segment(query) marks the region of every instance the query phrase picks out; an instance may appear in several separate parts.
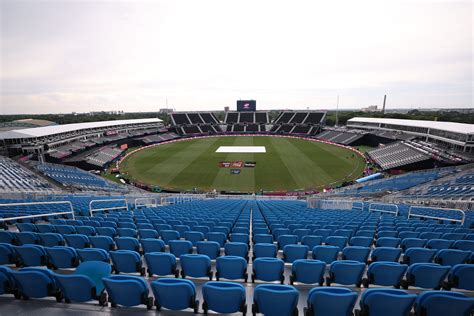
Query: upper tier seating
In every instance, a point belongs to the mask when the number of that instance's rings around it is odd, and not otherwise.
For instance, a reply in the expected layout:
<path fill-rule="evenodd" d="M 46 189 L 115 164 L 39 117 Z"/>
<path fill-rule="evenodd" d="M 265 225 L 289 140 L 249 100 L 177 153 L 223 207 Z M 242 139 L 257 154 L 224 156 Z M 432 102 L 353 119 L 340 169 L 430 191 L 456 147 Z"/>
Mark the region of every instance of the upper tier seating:
<path fill-rule="evenodd" d="M 55 190 L 53 186 L 43 179 L 26 168 L 25 168 L 16 162 L 6 157 L 0 156 L 0 193 L 5 193 L 12 192 L 17 193 L 21 192 L 26 193 L 42 192 L 51 193 L 59 190 Z"/>
<path fill-rule="evenodd" d="M 80 190 L 89 191 L 103 191 L 105 190 L 122 192 L 125 191 L 125 187 L 112 183 L 107 180 L 75 167 L 63 165 L 44 163 L 46 164 L 40 164 L 36 167 L 40 172 L 65 186 L 69 186 Z"/>

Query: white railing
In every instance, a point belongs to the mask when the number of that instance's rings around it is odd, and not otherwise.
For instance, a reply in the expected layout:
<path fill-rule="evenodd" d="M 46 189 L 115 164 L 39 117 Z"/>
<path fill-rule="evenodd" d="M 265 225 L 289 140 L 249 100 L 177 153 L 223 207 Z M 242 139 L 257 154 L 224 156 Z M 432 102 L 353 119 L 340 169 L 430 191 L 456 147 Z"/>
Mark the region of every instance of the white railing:
<path fill-rule="evenodd" d="M 137 209 L 139 207 L 157 207 L 158 203 L 158 201 L 156 198 L 152 197 L 146 198 L 148 197 L 143 197 L 141 198 L 136 198 L 134 201 L 135 209 Z M 139 200 L 141 203 L 143 204 L 139 204 Z M 150 202 L 151 203 L 146 203 L 146 202 Z"/>
<path fill-rule="evenodd" d="M 20 216 L 5 218 L 0 218 L 0 222 L 4 222 L 6 221 L 24 219 L 42 217 L 62 215 L 71 214 L 73 219 L 75 219 L 73 204 L 69 201 L 46 201 L 44 202 L 30 202 L 12 203 L 8 203 L 0 204 L 0 208 L 3 207 L 24 206 L 37 205 L 50 205 L 65 204 L 69 206 L 70 211 L 64 212 L 45 213 L 41 214 L 28 215 Z"/>
<path fill-rule="evenodd" d="M 465 213 L 463 210 L 457 209 L 434 208 L 432 208 L 434 207 L 418 206 L 413 205 L 409 207 L 408 218 L 414 217 L 440 220 L 449 221 L 460 222 L 462 226 L 463 225 L 465 220 Z M 452 212 L 452 211 L 456 212 L 461 213 L 461 219 L 452 218 L 439 216 L 433 216 L 421 214 L 419 214 L 413 213 L 417 211 L 418 210 L 424 210 Z"/>
<path fill-rule="evenodd" d="M 124 209 L 128 211 L 129 209 L 128 203 L 126 199 L 102 199 L 98 200 L 91 200 L 89 204 L 89 214 L 92 218 L 94 212 L 104 211 L 109 210 L 119 210 Z M 115 206 L 98 208 L 94 208 L 92 207 L 94 203 L 105 202 L 118 202 L 123 200 L 124 204 L 123 206 Z"/>
<path fill-rule="evenodd" d="M 399 212 L 399 208 L 398 205 L 394 204 L 384 203 L 371 203 L 369 206 L 369 213 L 371 212 L 375 212 L 388 213 L 395 214 L 395 216 L 398 216 Z"/>
<path fill-rule="evenodd" d="M 359 200 L 347 200 L 331 199 L 327 199 L 307 198 L 307 208 L 316 208 L 326 210 L 336 209 L 343 210 L 363 210 L 364 206 L 363 202 Z"/>

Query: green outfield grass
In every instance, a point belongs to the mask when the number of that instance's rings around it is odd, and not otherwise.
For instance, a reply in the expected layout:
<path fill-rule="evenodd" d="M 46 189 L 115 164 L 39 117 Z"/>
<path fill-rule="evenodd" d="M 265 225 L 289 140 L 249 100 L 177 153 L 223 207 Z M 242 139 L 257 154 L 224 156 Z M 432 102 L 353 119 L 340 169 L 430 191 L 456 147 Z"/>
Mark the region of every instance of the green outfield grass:
<path fill-rule="evenodd" d="M 236 137 L 214 137 L 188 140 L 144 149 L 128 157 L 120 166 L 120 171 L 137 181 L 151 185 L 156 185 L 166 189 L 181 190 L 190 190 L 194 188 L 205 190 L 256 192 L 260 190 L 271 191 L 310 189 L 318 189 L 360 177 L 365 167 L 365 162 L 363 158 L 347 149 L 331 145 L 299 139 L 255 136 L 240 136 Z M 221 146 L 266 146 L 266 153 L 245 154 L 239 153 L 218 153 L 214 152 Z M 256 161 L 256 168 L 242 168 L 240 174 L 234 175 L 230 173 L 230 168 L 219 168 L 220 161 Z"/>

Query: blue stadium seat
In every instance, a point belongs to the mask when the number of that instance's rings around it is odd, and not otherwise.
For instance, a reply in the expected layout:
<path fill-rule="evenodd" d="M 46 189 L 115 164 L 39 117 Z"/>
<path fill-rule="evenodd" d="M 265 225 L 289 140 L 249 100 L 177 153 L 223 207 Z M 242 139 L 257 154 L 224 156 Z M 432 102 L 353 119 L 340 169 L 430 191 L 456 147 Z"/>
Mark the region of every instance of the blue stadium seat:
<path fill-rule="evenodd" d="M 26 245 L 39 244 L 40 242 L 40 240 L 38 234 L 34 232 L 21 232 L 16 234 L 16 239 L 19 245 Z"/>
<path fill-rule="evenodd" d="M 326 246 L 318 246 L 314 247 L 312 251 L 312 255 L 313 259 L 319 260 L 324 262 L 327 264 L 329 264 L 336 260 L 339 252 L 339 247 L 335 246 L 328 246 L 324 245 Z"/>
<path fill-rule="evenodd" d="M 193 227 L 193 231 L 197 231 L 202 233 L 206 236 L 207 234 L 210 230 L 211 229 L 207 226 L 201 225 L 197 225 Z"/>
<path fill-rule="evenodd" d="M 152 229 L 139 229 L 138 232 L 139 237 L 142 239 L 157 239 L 159 238 L 159 234 L 156 230 Z"/>
<path fill-rule="evenodd" d="M 280 281 L 282 285 L 284 282 L 284 264 L 283 260 L 276 258 L 258 258 L 253 261 L 253 265 L 252 282 L 253 283 L 257 280 L 268 281 L 266 282 L 275 281 Z"/>
<path fill-rule="evenodd" d="M 382 238 L 378 238 L 376 242 L 376 247 L 392 247 L 397 248 L 399 245 L 401 241 L 401 239 L 400 238 L 388 237 L 380 237 Z"/>
<path fill-rule="evenodd" d="M 299 297 L 299 292 L 294 287 L 286 285 L 266 284 L 255 286 L 253 300 L 252 311 L 254 315 L 257 313 L 261 313 L 267 316 L 273 316 L 288 315 L 297 316 L 298 312 L 297 305 Z"/>
<path fill-rule="evenodd" d="M 406 251 L 403 258 L 403 263 L 406 263 L 410 265 L 412 264 L 421 263 L 428 263 L 432 262 L 434 257 L 436 253 L 436 250 L 432 249 L 422 248 L 410 248 L 406 250 Z"/>
<path fill-rule="evenodd" d="M 41 244 L 46 247 L 63 246 L 65 245 L 65 241 L 62 235 L 57 233 L 39 233 L 38 235 L 41 241 Z"/>
<path fill-rule="evenodd" d="M 243 258 L 247 260 L 248 262 L 248 246 L 246 243 L 234 242 L 227 242 L 224 246 L 225 255 L 238 256 Z"/>
<path fill-rule="evenodd" d="M 328 236 L 325 241 L 325 245 L 333 246 L 337 246 L 339 249 L 339 251 L 343 251 L 341 250 L 347 245 L 348 239 L 347 237 L 335 236 Z"/>
<path fill-rule="evenodd" d="M 143 253 L 160 252 L 164 252 L 165 250 L 165 244 L 162 240 L 158 239 L 150 238 L 141 238 L 140 241 L 143 251 Z"/>
<path fill-rule="evenodd" d="M 17 271 L 9 271 L 14 280 L 15 285 L 18 291 L 18 296 L 20 296 L 24 299 L 33 298 L 42 298 L 50 296 L 57 297 L 55 298 L 59 301 L 61 297 L 61 293 L 57 288 L 51 271 L 46 269 L 38 268 L 24 268 Z"/>
<path fill-rule="evenodd" d="M 220 255 L 220 251 L 221 251 L 219 243 L 214 241 L 198 241 L 196 244 L 196 249 L 198 254 L 200 254 L 207 255 L 211 260 L 215 260 Z"/>
<path fill-rule="evenodd" d="M 343 249 L 342 254 L 342 259 L 345 260 L 359 261 L 360 262 L 367 263 L 368 258 L 370 253 L 370 248 L 368 247 L 354 246 L 348 246 Z"/>
<path fill-rule="evenodd" d="M 372 237 L 360 236 L 355 236 L 357 237 L 352 237 L 349 242 L 349 245 L 352 246 L 369 247 L 371 246 L 373 242 L 373 238 Z"/>
<path fill-rule="evenodd" d="M 335 287 L 322 287 L 320 288 L 314 288 L 309 291 L 307 301 L 307 306 L 304 312 L 304 316 L 343 316 L 352 315 L 352 311 L 356 302 L 358 295 L 354 292 L 347 288 Z"/>
<path fill-rule="evenodd" d="M 245 283 L 248 277 L 247 270 L 247 262 L 244 258 L 235 256 L 223 256 L 216 259 L 216 278 L 217 282 L 221 278 L 233 280 L 243 279 Z"/>
<path fill-rule="evenodd" d="M 108 252 L 108 251 L 116 249 L 115 248 L 115 243 L 112 237 L 103 235 L 104 236 L 93 236 L 89 237 L 89 240 L 91 244 L 91 247 L 96 248 L 102 249 Z"/>
<path fill-rule="evenodd" d="M 459 264 L 452 267 L 448 276 L 448 281 L 442 285 L 444 289 L 450 290 L 451 288 L 455 288 L 460 289 L 474 291 L 474 264 Z"/>
<path fill-rule="evenodd" d="M 453 248 L 461 250 L 470 251 L 474 252 L 474 240 L 458 240 L 454 242 Z"/>
<path fill-rule="evenodd" d="M 117 247 L 118 250 L 127 250 L 134 251 L 140 253 L 140 245 L 139 240 L 133 237 L 116 237 L 115 239 L 115 243 Z"/>
<path fill-rule="evenodd" d="M 57 233 L 59 233 L 63 235 L 68 234 L 75 234 L 76 232 L 76 230 L 74 226 L 70 225 L 55 225 L 54 227 Z"/>
<path fill-rule="evenodd" d="M 119 237 L 128 237 L 135 238 L 137 237 L 137 233 L 136 229 L 128 228 L 117 228 L 116 230 Z"/>
<path fill-rule="evenodd" d="M 430 239 L 432 240 L 428 240 L 425 246 L 426 248 L 439 250 L 444 249 L 449 249 L 454 243 L 455 242 L 451 240 L 439 239 Z"/>
<path fill-rule="evenodd" d="M 277 255 L 278 250 L 276 245 L 272 244 L 264 243 L 260 243 L 258 244 L 254 244 L 253 249 L 253 259 L 258 258 L 268 257 L 271 258 L 275 258 Z"/>
<path fill-rule="evenodd" d="M 90 247 L 90 243 L 89 239 L 86 235 L 76 234 L 64 234 L 63 236 L 65 239 L 68 246 L 77 249 L 81 249 Z"/>
<path fill-rule="evenodd" d="M 195 278 L 208 277 L 211 281 L 214 275 L 211 271 L 211 260 L 208 256 L 199 254 L 184 254 L 180 256 L 181 271 L 181 275 L 183 279 L 187 276 Z"/>
<path fill-rule="evenodd" d="M 398 233 L 397 231 L 383 230 L 385 231 L 380 231 L 377 233 L 377 237 L 380 238 L 390 237 L 391 238 L 396 238 L 398 237 Z"/>
<path fill-rule="evenodd" d="M 255 236 L 254 234 L 253 240 L 254 244 L 261 243 L 273 244 L 273 235 L 269 234 L 256 234 Z"/>
<path fill-rule="evenodd" d="M 356 311 L 356 315 L 365 316 L 397 316 L 408 315 L 417 297 L 417 296 L 398 289 L 369 289 L 362 293 L 360 304 L 360 311 Z"/>
<path fill-rule="evenodd" d="M 308 255 L 308 247 L 304 245 L 298 245 L 288 244 L 290 245 L 286 245 L 283 249 L 283 260 L 288 263 L 292 263 L 296 260 L 301 259 L 306 259 Z"/>
<path fill-rule="evenodd" d="M 277 239 L 278 243 L 278 249 L 282 250 L 286 245 L 295 244 L 299 243 L 298 242 L 298 237 L 295 235 L 290 235 L 282 234 L 284 235 L 280 235 Z"/>
<path fill-rule="evenodd" d="M 38 245 L 26 245 L 22 246 L 15 246 L 14 249 L 17 255 L 18 261 L 17 265 L 24 267 L 45 266 L 47 263 L 47 255 L 43 247 Z"/>
<path fill-rule="evenodd" d="M 336 261 L 331 264 L 329 272 L 329 275 L 326 279 L 326 283 L 328 287 L 332 283 L 336 283 L 346 285 L 351 285 L 355 284 L 358 288 L 361 286 L 363 274 L 365 270 L 365 264 L 357 261 L 343 260 L 345 261 Z"/>
<path fill-rule="evenodd" d="M 298 236 L 298 241 L 301 242 L 304 236 L 308 236 L 311 235 L 311 231 L 310 229 L 306 229 L 300 228 L 298 229 L 294 229 L 292 233 L 297 236 Z M 312 247 L 311 248 L 312 250 Z"/>
<path fill-rule="evenodd" d="M 324 282 L 324 276 L 326 265 L 326 263 L 318 260 L 306 259 L 300 259 L 293 262 L 291 272 L 290 279 L 290 283 L 292 286 L 294 282 L 298 282 L 306 284 L 314 284 L 319 283 L 320 286 L 322 286 Z"/>
<path fill-rule="evenodd" d="M 176 258 L 173 254 L 161 252 L 156 252 L 154 253 L 145 253 L 145 259 L 148 269 L 148 276 L 151 277 L 154 275 L 162 276 L 173 275 L 178 278 L 179 273 L 176 268 Z"/>
<path fill-rule="evenodd" d="M 160 233 L 162 240 L 166 243 L 164 244 L 169 244 L 169 242 L 175 240 L 179 240 L 180 236 L 179 232 L 175 230 L 161 230 Z"/>
<path fill-rule="evenodd" d="M 141 257 L 140 254 L 134 251 L 126 250 L 118 250 L 116 251 L 111 251 L 110 253 L 111 259 L 113 263 L 113 269 L 115 273 L 133 273 L 137 272 L 144 276 L 145 272 L 145 268 L 142 265 Z"/>
<path fill-rule="evenodd" d="M 181 225 L 173 225 L 173 229 L 179 233 L 179 237 L 182 238 L 186 237 L 185 236 L 185 232 L 190 231 L 191 229 L 189 225 L 185 225 L 179 224 Z"/>
<path fill-rule="evenodd" d="M 312 251 L 313 248 L 322 244 L 323 239 L 321 236 L 309 235 L 304 235 L 301 240 L 301 244 L 304 245 L 308 246 L 308 249 Z"/>
<path fill-rule="evenodd" d="M 241 312 L 245 315 L 247 310 L 245 289 L 243 285 L 237 283 L 225 282 L 207 282 L 202 286 L 203 298 L 203 303 L 202 308 L 205 314 L 207 314 L 209 310 L 219 313 L 232 313 Z"/>
<path fill-rule="evenodd" d="M 66 303 L 73 302 L 84 302 L 92 300 L 98 300 L 100 305 L 103 306 L 107 304 L 107 297 L 104 291 L 105 288 L 103 283 L 102 278 L 109 277 L 111 273 L 111 266 L 107 263 L 95 261 L 88 261 L 80 265 L 73 274 L 66 275 L 64 274 L 54 274 L 54 278 Z"/>
<path fill-rule="evenodd" d="M 396 288 L 400 288 L 401 281 L 406 272 L 409 266 L 405 264 L 400 264 L 395 262 L 391 262 L 377 261 L 369 265 L 367 272 L 367 277 L 363 279 L 363 283 L 364 287 L 369 287 L 370 284 L 378 285 L 383 286 L 392 286 Z"/>
<path fill-rule="evenodd" d="M 248 234 L 238 233 L 234 233 L 230 234 L 230 241 L 233 242 L 239 242 L 249 244 L 250 241 L 249 236 Z"/>
<path fill-rule="evenodd" d="M 79 264 L 79 260 L 78 255 L 75 249 L 71 247 L 61 246 L 57 246 L 53 247 L 45 247 L 44 249 L 48 256 L 48 266 L 54 270 L 59 269 L 76 268 Z"/>
<path fill-rule="evenodd" d="M 403 250 L 404 251 L 405 251 L 410 248 L 419 248 L 424 247 L 427 241 L 428 240 L 417 238 L 404 238 L 406 239 L 402 239 L 400 246 Z"/>
<path fill-rule="evenodd" d="M 371 262 L 381 261 L 385 261 L 398 262 L 402 252 L 402 248 L 386 247 L 377 247 L 372 251 L 371 258 Z"/>
<path fill-rule="evenodd" d="M 36 228 L 39 233 L 55 233 L 56 231 L 53 225 L 49 224 L 36 224 Z"/>
<path fill-rule="evenodd" d="M 137 306 L 143 304 L 147 306 L 147 309 L 151 309 L 154 304 L 153 298 L 148 296 L 149 293 L 148 284 L 142 277 L 121 275 L 114 275 L 102 279 L 109 296 L 108 299 L 112 307 L 116 307 L 117 303 L 123 306 Z"/>
<path fill-rule="evenodd" d="M 408 289 L 409 286 L 413 286 L 417 287 L 433 289 L 440 289 L 444 280 L 446 276 L 450 270 L 450 266 L 442 266 L 438 264 L 428 263 L 417 263 L 410 265 L 406 274 L 406 280 L 402 280 L 401 284 L 403 288 Z"/>
<path fill-rule="evenodd" d="M 0 265 L 14 264 L 16 261 L 16 254 L 14 249 L 12 245 L 10 244 L 4 243 L 0 243 Z"/>
<path fill-rule="evenodd" d="M 37 232 L 37 229 L 35 224 L 29 223 L 17 223 L 16 225 L 19 231 L 22 232 Z"/>
<path fill-rule="evenodd" d="M 16 233 L 15 233 L 8 231 L 0 231 L 0 243 L 6 243 L 14 245 L 17 244 L 16 237 Z"/>
<path fill-rule="evenodd" d="M 94 236 L 96 235 L 96 231 L 94 227 L 90 226 L 77 226 L 76 229 L 77 233 L 80 234 L 88 236 Z"/>
<path fill-rule="evenodd" d="M 218 242 L 221 248 L 224 247 L 224 243 L 225 244 L 227 239 L 227 235 L 225 233 L 219 232 L 209 232 L 206 237 L 208 241 L 213 241 Z"/>
<path fill-rule="evenodd" d="M 204 239 L 204 234 L 200 232 L 194 231 L 186 231 L 184 234 L 185 241 L 186 240 L 191 241 L 194 247 L 195 245 L 196 247 L 197 242 L 203 241 Z"/>
<path fill-rule="evenodd" d="M 187 254 L 191 254 L 193 250 L 193 246 L 191 242 L 186 240 L 170 240 L 169 243 L 169 247 L 170 251 L 174 256 L 178 258 L 182 255 Z"/>
<path fill-rule="evenodd" d="M 426 291 L 419 294 L 416 300 L 414 308 L 417 316 L 427 315 L 428 316 L 442 316 L 446 315 L 459 316 L 468 316 L 474 312 L 474 298 L 469 297 L 462 293 L 454 292 Z"/>
<path fill-rule="evenodd" d="M 472 252 L 470 251 L 465 251 L 457 249 L 440 249 L 436 254 L 436 258 L 435 256 L 434 262 L 439 264 L 449 266 L 453 266 L 459 264 L 467 263 L 470 257 Z"/>
<path fill-rule="evenodd" d="M 189 280 L 184 279 L 162 278 L 154 281 L 150 283 L 155 299 L 155 304 L 159 312 L 163 307 L 170 310 L 183 310 L 190 308 L 194 310 L 194 313 L 198 313 L 199 305 L 199 301 L 196 300 L 196 289 L 194 283 Z"/>
<path fill-rule="evenodd" d="M 116 229 L 112 227 L 96 227 L 96 231 L 98 235 L 103 236 L 107 236 L 113 238 L 117 235 Z"/>
<path fill-rule="evenodd" d="M 80 261 L 82 262 L 91 261 L 100 261 L 108 263 L 110 262 L 110 259 L 109 252 L 99 248 L 87 248 L 83 249 L 78 249 L 76 250 Z"/>

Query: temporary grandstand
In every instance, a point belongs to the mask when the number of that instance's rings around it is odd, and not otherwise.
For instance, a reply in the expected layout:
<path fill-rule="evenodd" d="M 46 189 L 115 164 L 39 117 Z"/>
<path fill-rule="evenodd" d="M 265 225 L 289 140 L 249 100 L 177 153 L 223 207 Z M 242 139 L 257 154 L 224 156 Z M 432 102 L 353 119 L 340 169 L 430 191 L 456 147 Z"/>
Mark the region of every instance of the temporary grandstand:
<path fill-rule="evenodd" d="M 402 132 L 413 136 L 420 137 L 427 141 L 455 150 L 465 152 L 474 152 L 474 124 L 420 120 L 393 119 L 383 118 L 371 118 L 355 117 L 347 121 L 347 127 L 352 128 L 374 131 Z"/>
<path fill-rule="evenodd" d="M 287 134 L 310 135 L 314 135 L 318 133 L 321 129 L 324 124 L 326 116 L 326 111 L 282 111 L 278 116 L 273 123 L 273 127 L 271 128 L 271 132 L 279 134 Z"/>
<path fill-rule="evenodd" d="M 112 142 L 127 138 L 156 132 L 158 128 L 163 127 L 162 120 L 155 118 L 143 119 L 107 121 L 56 125 L 7 131 L 0 133 L 0 139 L 2 143 L 4 152 L 8 153 L 8 155 L 27 154 L 33 154 L 40 155 L 49 154 L 53 157 L 58 157 L 62 158 L 70 155 L 75 152 L 87 149 L 97 143 Z"/>
<path fill-rule="evenodd" d="M 218 120 L 215 115 L 211 112 L 175 112 L 171 114 L 171 120 L 173 127 L 171 130 L 180 135 L 188 135 L 209 134 L 213 134 L 221 132 L 220 124 Z"/>

